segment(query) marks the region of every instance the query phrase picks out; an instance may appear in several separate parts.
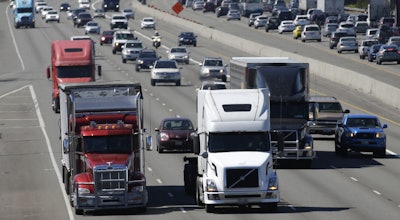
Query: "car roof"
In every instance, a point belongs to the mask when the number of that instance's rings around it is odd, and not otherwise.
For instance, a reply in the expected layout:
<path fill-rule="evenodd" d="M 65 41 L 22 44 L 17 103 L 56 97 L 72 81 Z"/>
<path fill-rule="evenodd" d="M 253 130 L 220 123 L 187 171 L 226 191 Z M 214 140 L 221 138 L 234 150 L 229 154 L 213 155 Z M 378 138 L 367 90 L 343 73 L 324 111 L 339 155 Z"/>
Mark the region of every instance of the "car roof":
<path fill-rule="evenodd" d="M 343 117 L 350 118 L 378 118 L 377 116 L 368 114 L 347 114 Z"/>
<path fill-rule="evenodd" d="M 337 97 L 331 96 L 310 96 L 309 99 L 310 102 L 340 102 L 335 98 Z"/>

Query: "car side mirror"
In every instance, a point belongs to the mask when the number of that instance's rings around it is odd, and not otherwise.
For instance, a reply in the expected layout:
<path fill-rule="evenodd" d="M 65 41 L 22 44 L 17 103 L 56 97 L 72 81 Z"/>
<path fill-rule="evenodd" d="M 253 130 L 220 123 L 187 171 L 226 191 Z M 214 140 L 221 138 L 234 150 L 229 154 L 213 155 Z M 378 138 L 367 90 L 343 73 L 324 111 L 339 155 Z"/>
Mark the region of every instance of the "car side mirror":
<path fill-rule="evenodd" d="M 387 123 L 386 125 L 385 123 L 382 128 L 385 129 L 388 127 Z"/>
<path fill-rule="evenodd" d="M 159 128 L 155 128 L 154 131 L 159 132 Z"/>
<path fill-rule="evenodd" d="M 350 113 L 350 111 L 351 110 L 348 109 L 344 110 L 343 114 L 344 113 Z"/>

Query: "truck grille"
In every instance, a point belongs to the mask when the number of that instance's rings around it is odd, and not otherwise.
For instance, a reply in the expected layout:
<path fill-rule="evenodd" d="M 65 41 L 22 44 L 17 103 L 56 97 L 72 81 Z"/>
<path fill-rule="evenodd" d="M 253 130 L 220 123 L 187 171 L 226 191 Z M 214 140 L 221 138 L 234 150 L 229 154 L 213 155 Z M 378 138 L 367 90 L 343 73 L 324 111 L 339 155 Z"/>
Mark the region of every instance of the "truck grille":
<path fill-rule="evenodd" d="M 229 188 L 242 188 L 259 187 L 259 183 L 258 170 L 257 168 L 250 168 L 246 169 L 227 169 L 226 172 L 226 187 Z"/>
<path fill-rule="evenodd" d="M 284 147 L 287 148 L 297 148 L 299 143 L 298 142 L 299 139 L 298 134 L 296 130 L 290 130 L 286 131 L 278 130 L 280 131 L 275 131 L 271 132 L 271 142 L 273 147 L 277 147 L 278 143 L 278 136 L 279 134 L 283 135 Z"/>
<path fill-rule="evenodd" d="M 357 133 L 356 136 L 356 138 L 361 139 L 373 139 L 375 138 L 375 134 L 373 133 Z"/>
<path fill-rule="evenodd" d="M 103 192 L 119 190 L 125 190 L 126 186 L 127 178 L 127 170 L 125 169 L 108 169 L 106 170 L 95 170 L 94 173 L 94 180 L 97 193 L 98 192 Z"/>

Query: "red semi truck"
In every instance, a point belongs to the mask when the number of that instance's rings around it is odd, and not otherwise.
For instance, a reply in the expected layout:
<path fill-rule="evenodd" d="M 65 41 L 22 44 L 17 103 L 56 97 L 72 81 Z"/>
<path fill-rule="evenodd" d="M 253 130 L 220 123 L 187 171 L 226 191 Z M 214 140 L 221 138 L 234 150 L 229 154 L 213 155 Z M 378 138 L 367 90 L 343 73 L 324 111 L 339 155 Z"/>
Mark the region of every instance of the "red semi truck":
<path fill-rule="evenodd" d="M 137 209 L 145 212 L 148 200 L 144 164 L 144 151 L 145 142 L 143 124 L 143 111 L 141 85 L 137 83 L 125 82 L 106 83 L 90 82 L 88 83 L 67 83 L 59 85 L 60 93 L 60 122 L 63 175 L 63 181 L 67 195 L 69 195 L 70 203 L 74 208 L 77 215 L 81 215 L 85 210 L 124 209 Z"/>
<path fill-rule="evenodd" d="M 61 83 L 77 83 L 95 81 L 96 74 L 95 53 L 92 40 L 56 40 L 52 42 L 51 49 L 51 66 L 47 68 L 47 78 L 52 80 L 52 108 L 57 114 L 60 110 L 59 95 L 59 90 L 58 85 Z M 101 66 L 97 66 L 98 72 L 98 76 L 101 77 Z"/>

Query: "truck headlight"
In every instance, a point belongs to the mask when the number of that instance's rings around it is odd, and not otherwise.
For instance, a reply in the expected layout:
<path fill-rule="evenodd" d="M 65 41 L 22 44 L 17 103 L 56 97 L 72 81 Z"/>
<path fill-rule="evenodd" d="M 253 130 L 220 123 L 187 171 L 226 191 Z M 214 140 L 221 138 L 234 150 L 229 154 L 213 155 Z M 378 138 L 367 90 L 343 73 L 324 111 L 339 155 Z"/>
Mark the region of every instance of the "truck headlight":
<path fill-rule="evenodd" d="M 138 60 L 138 64 L 143 64 L 143 60 Z"/>
<path fill-rule="evenodd" d="M 375 136 L 375 138 L 385 138 L 386 136 L 384 132 L 377 132 Z"/>
<path fill-rule="evenodd" d="M 216 192 L 218 191 L 217 188 L 215 181 L 211 179 L 207 179 L 206 182 L 206 191 L 209 192 Z"/>
<path fill-rule="evenodd" d="M 278 180 L 276 176 L 272 177 L 269 179 L 268 186 L 268 190 L 278 190 Z"/>
<path fill-rule="evenodd" d="M 353 132 L 348 132 L 344 135 L 347 137 L 353 138 L 355 135 Z"/>
<path fill-rule="evenodd" d="M 90 194 L 90 190 L 86 188 L 78 188 L 78 194 L 81 195 L 86 194 Z"/>

